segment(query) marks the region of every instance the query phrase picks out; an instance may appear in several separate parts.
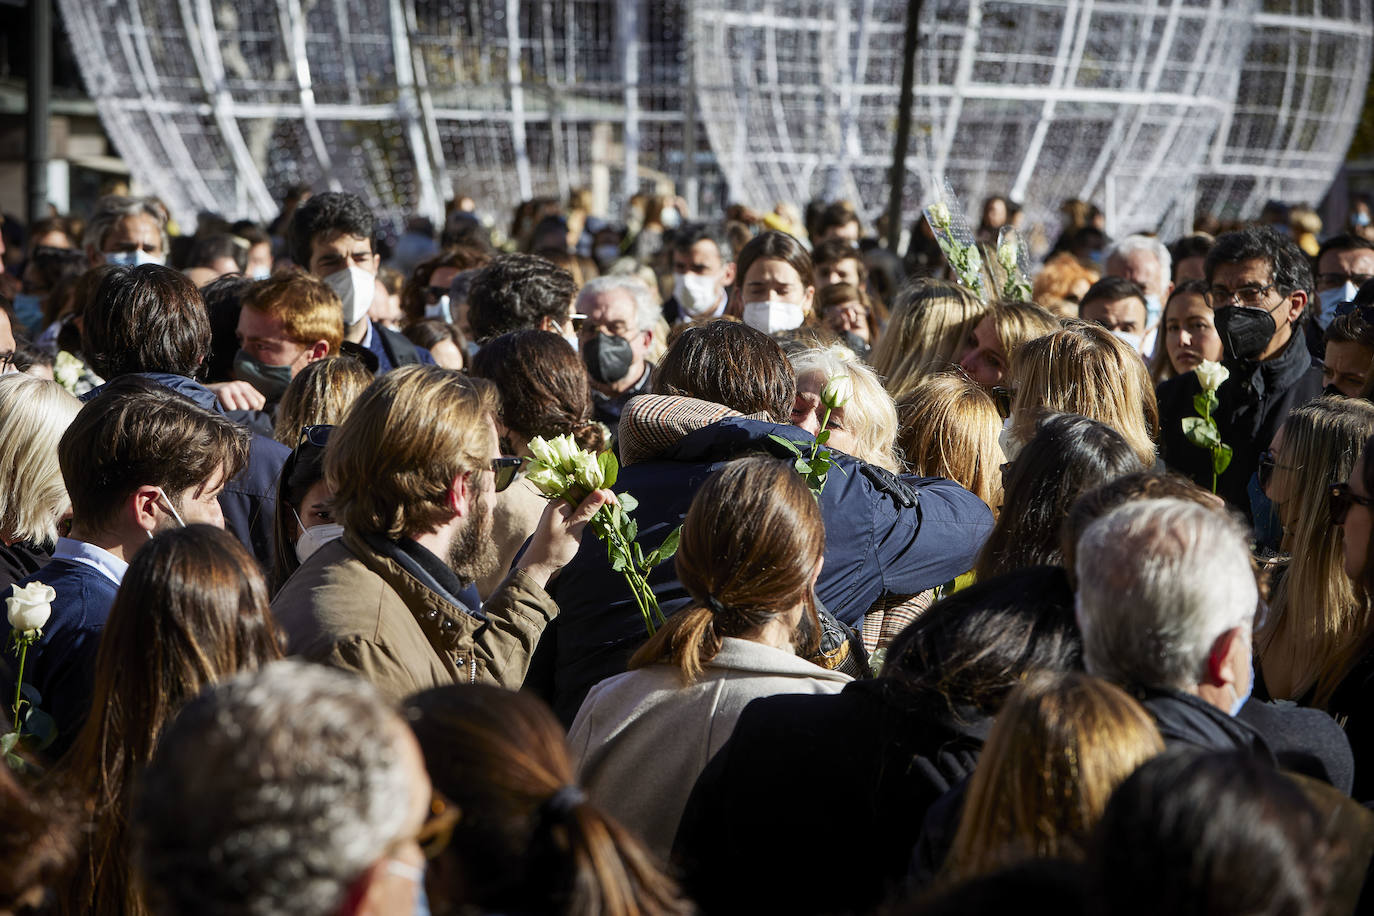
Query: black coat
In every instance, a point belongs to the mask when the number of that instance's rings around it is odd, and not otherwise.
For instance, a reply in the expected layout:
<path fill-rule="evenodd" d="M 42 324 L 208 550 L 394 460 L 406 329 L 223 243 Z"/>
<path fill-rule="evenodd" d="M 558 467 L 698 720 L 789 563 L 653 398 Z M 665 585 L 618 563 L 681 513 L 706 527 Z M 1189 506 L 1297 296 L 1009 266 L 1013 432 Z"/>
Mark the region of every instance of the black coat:
<path fill-rule="evenodd" d="M 707 913 L 741 912 L 816 913 L 870 911 L 902 884 L 926 808 L 973 770 L 992 719 L 971 711 L 956 716 L 941 699 L 913 699 L 879 679 L 853 682 L 832 696 L 778 696 L 755 700 L 745 708 L 730 739 L 702 772 L 684 811 L 673 855 L 683 869 L 685 889 Z M 808 872 L 808 862 L 821 871 Z"/>
<path fill-rule="evenodd" d="M 1251 512 L 1247 486 L 1258 465 L 1258 455 L 1267 447 L 1291 410 L 1322 394 L 1322 371 L 1307 350 L 1302 332 L 1296 329 L 1284 351 L 1264 362 L 1228 360 L 1223 363 L 1232 374 L 1217 390 L 1219 405 L 1214 415 L 1223 443 L 1234 449 L 1231 464 L 1218 478 L 1218 494 L 1249 519 Z M 1193 371 L 1162 382 L 1157 391 L 1161 428 L 1160 438 L 1161 456 L 1167 465 L 1210 491 L 1212 483 L 1211 452 L 1190 443 L 1183 434 L 1182 420 L 1197 415 L 1192 398 L 1202 390 Z"/>
<path fill-rule="evenodd" d="M 1358 661 L 1333 692 L 1326 706 L 1335 721 L 1343 727 L 1353 755 L 1355 771 L 1351 794 L 1358 801 L 1364 803 L 1374 802 L 1374 707 L 1374 654 L 1374 650 L 1370 650 Z"/>

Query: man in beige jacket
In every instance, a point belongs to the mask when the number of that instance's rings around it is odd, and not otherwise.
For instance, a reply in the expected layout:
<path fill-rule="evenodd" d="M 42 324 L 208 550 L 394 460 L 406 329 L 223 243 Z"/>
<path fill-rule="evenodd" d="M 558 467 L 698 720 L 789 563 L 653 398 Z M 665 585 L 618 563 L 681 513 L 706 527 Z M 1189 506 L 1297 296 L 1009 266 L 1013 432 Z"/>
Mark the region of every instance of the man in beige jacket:
<path fill-rule="evenodd" d="M 330 438 L 325 457 L 325 476 L 345 535 L 311 555 L 273 600 L 273 613 L 288 636 L 288 653 L 360 674 L 393 700 L 446 683 L 488 682 L 514 689 L 520 686 L 541 632 L 559 610 L 544 586 L 575 555 L 584 525 L 612 495 L 597 490 L 575 509 L 562 502 L 547 507 L 527 551 L 481 608 L 469 608 L 457 596 L 466 584 L 486 573 L 496 560 L 490 511 L 498 479 L 504 487 L 514 475 L 510 459 L 500 459 L 494 422 L 498 407 L 496 391 L 488 382 L 432 366 L 416 365 L 395 370 L 378 379 L 365 391 Z"/>

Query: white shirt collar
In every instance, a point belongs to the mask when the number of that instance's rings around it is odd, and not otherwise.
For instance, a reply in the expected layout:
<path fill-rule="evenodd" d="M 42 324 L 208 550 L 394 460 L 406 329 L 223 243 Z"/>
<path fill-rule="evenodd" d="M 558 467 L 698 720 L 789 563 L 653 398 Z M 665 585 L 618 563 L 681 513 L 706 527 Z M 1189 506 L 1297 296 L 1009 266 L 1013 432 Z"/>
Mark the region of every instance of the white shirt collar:
<path fill-rule="evenodd" d="M 120 584 L 128 568 L 128 564 L 105 550 L 87 542 L 59 536 L 51 559 L 60 559 L 89 566 L 100 572 L 117 585 Z"/>
<path fill-rule="evenodd" d="M 373 324 L 369 317 L 366 321 L 364 336 L 358 344 L 364 348 L 370 349 L 373 335 Z"/>

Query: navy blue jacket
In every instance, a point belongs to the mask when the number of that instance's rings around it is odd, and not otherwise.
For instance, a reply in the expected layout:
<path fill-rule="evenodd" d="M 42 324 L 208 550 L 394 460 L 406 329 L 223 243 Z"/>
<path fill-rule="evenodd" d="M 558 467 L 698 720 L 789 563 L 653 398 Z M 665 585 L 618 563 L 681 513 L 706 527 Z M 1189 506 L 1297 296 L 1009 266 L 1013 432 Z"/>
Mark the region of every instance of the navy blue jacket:
<path fill-rule="evenodd" d="M 291 450 L 273 439 L 253 432 L 250 442 L 248 462 L 242 470 L 226 484 L 218 499 L 228 528 L 250 551 L 264 570 L 270 570 L 273 565 L 274 530 L 277 484 L 282 468 Z M 214 393 L 190 378 L 168 373 L 138 373 L 142 377 L 156 382 L 182 394 L 204 409 L 224 414 Z M 104 390 L 102 385 L 83 395 L 81 399 L 86 402 L 96 397 Z"/>
<path fill-rule="evenodd" d="M 400 366 L 415 363 L 434 365 L 435 361 L 429 350 L 413 343 L 400 333 L 385 327 L 372 321 L 372 334 L 367 347 L 378 359 L 378 376 Z"/>
<path fill-rule="evenodd" d="M 947 479 L 895 477 L 846 455 L 834 453 L 839 467 L 831 471 L 820 502 L 826 530 L 824 562 L 816 590 L 821 603 L 843 622 L 854 626 L 882 594 L 910 595 L 949 581 L 969 570 L 994 523 L 989 508 L 973 494 Z M 624 671 L 630 654 L 646 639 L 643 621 L 622 575 L 611 570 L 601 540 L 586 536 L 574 559 L 551 584 L 550 590 L 561 610 L 541 640 L 525 686 L 547 698 L 565 724 L 571 722 L 591 685 Z M 712 424 L 687 435 L 660 458 L 623 467 L 615 488 L 638 498 L 639 543 L 647 551 L 655 548 L 682 522 L 694 494 L 709 475 L 730 459 L 759 450 L 790 458 L 790 452 L 767 438 L 775 433 L 808 448 L 815 440 L 798 427 L 736 417 Z M 670 559 L 651 572 L 650 581 L 665 616 L 682 607 L 688 598 Z"/>
<path fill-rule="evenodd" d="M 101 635 L 118 588 L 106 575 L 86 564 L 60 559 L 52 561 L 17 584 L 21 586 L 37 581 L 53 587 L 57 594 L 51 604 L 52 613 L 40 639 L 27 653 L 24 679 L 41 693 L 40 708 L 54 718 L 59 736 L 48 752 L 55 760 L 71 744 L 88 714 L 93 693 L 96 658 Z M 8 706 L 14 695 L 17 657 L 6 650 L 0 677 L 0 688 Z M 2 645 L 8 647 L 11 628 L 6 620 Z"/>

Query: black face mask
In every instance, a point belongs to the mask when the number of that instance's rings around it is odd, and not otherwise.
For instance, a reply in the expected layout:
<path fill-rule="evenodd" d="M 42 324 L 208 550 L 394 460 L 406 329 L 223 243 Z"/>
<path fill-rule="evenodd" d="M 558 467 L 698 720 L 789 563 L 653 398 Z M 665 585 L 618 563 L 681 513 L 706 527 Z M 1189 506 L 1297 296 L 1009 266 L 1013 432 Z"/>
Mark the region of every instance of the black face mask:
<path fill-rule="evenodd" d="M 1225 357 L 1229 359 L 1253 360 L 1258 358 L 1275 334 L 1277 327 L 1272 315 L 1264 309 L 1238 306 L 1225 306 L 1214 313 L 1215 327 L 1223 343 Z"/>
<path fill-rule="evenodd" d="M 623 337 L 599 333 L 595 338 L 581 345 L 581 353 L 591 378 L 596 382 L 602 384 L 613 384 L 622 380 L 629 374 L 634 358 L 633 348 L 630 342 Z"/>

